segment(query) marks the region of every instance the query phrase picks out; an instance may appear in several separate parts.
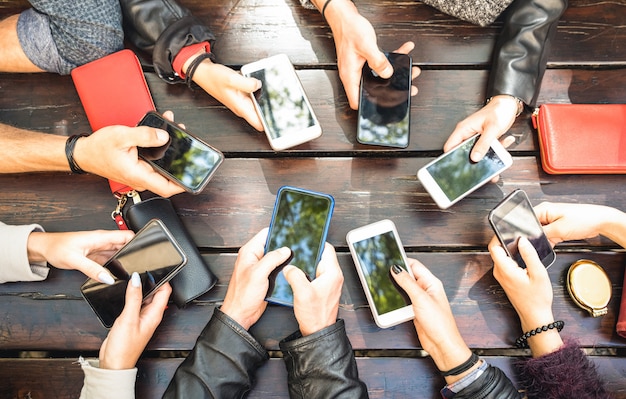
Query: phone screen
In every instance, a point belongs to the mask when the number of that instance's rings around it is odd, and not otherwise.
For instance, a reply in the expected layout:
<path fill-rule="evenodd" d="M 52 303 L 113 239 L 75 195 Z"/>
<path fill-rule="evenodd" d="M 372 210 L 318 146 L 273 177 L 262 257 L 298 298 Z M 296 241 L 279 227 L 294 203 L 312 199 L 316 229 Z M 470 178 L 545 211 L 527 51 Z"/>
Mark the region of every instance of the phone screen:
<path fill-rule="evenodd" d="M 491 147 L 482 160 L 478 162 L 474 162 L 470 160 L 470 152 L 479 136 L 475 136 L 455 149 L 445 154 L 435 162 L 426 167 L 426 169 L 436 183 L 451 202 L 459 198 L 479 184 L 484 182 L 507 167 L 505 163 L 496 153 Z"/>
<path fill-rule="evenodd" d="M 314 114 L 310 108 L 301 85 L 288 58 L 275 56 L 267 59 L 275 62 L 269 63 L 265 68 L 250 72 L 248 76 L 256 78 L 262 82 L 262 87 L 253 94 L 256 99 L 270 139 L 277 139 L 285 135 L 302 131 L 317 124 Z"/>
<path fill-rule="evenodd" d="M 410 107 L 411 75 L 412 60 L 408 55 L 397 53 L 388 53 L 387 56 L 394 69 L 392 77 L 388 79 L 380 78 L 366 63 L 363 68 L 362 73 L 361 89 L 359 109 L 357 139 L 361 143 L 404 148 L 408 146 L 409 140 Z"/>
<path fill-rule="evenodd" d="M 125 302 L 125 294 L 128 282 L 133 272 L 139 273 L 142 284 L 142 290 L 144 299 L 150 295 L 163 284 L 171 279 L 186 263 L 186 257 L 162 222 L 153 219 L 108 261 L 103 266 L 111 272 L 115 281 L 111 286 L 89 278 L 81 287 L 81 293 L 97 315 L 104 326 L 110 328 L 123 309 Z"/>
<path fill-rule="evenodd" d="M 535 214 L 531 204 L 525 192 L 521 190 L 516 190 L 506 198 L 495 208 L 490 213 L 490 221 L 501 243 L 510 257 L 514 259 L 521 268 L 527 267 L 518 251 L 518 239 L 523 236 L 529 240 L 537 252 L 543 264 L 547 267 L 551 265 L 555 258 L 555 255 L 551 245 L 544 232 L 542 227 Z"/>
<path fill-rule="evenodd" d="M 168 177 L 172 178 L 190 192 L 196 193 L 202 190 L 223 160 L 223 154 L 219 151 L 196 138 L 174 124 L 164 119 L 160 114 L 150 112 L 146 115 L 138 125 L 149 126 L 162 129 L 168 132 L 170 136 L 169 144 L 159 147 L 138 147 L 138 152 L 141 157 L 155 166 L 159 170 L 166 173 Z"/>
<path fill-rule="evenodd" d="M 323 251 L 327 233 L 334 206 L 334 201 L 332 196 L 291 187 L 281 187 L 278 192 L 265 248 L 267 252 L 286 246 L 292 250 L 293 257 L 289 263 L 303 270 L 310 280 L 314 279 L 316 274 L 316 267 Z M 270 290 L 267 301 L 289 305 L 293 303 L 293 292 L 280 270 L 276 270 L 270 278 Z"/>
<path fill-rule="evenodd" d="M 395 282 L 390 274 L 390 267 L 394 264 L 400 266 L 406 270 L 407 266 L 404 261 L 403 254 L 398 244 L 398 240 L 392 230 L 351 244 L 358 259 L 358 266 L 362 271 L 375 307 L 376 311 L 379 315 L 387 313 L 403 308 L 411 303 L 397 287 Z"/>

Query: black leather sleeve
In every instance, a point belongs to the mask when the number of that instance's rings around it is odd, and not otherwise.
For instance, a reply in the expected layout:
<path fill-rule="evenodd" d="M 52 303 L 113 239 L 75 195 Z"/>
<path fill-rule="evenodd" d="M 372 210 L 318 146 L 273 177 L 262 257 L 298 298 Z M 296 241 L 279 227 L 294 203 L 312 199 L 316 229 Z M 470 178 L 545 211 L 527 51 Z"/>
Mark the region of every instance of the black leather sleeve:
<path fill-rule="evenodd" d="M 369 398 L 366 384 L 359 380 L 355 357 L 350 343 L 345 331 L 344 321 L 339 319 L 336 323 L 306 337 L 297 332 L 282 340 L 279 344 L 288 373 L 289 394 L 291 399 L 362 398 Z"/>
<path fill-rule="evenodd" d="M 240 398 L 245 396 L 252 386 L 254 373 L 269 357 L 264 348 L 244 329 L 237 323 L 218 309 L 215 309 L 212 317 L 200 335 L 192 351 L 176 371 L 173 378 L 164 394 L 163 398 Z"/>
<path fill-rule="evenodd" d="M 477 379 L 468 386 L 459 392 L 453 397 L 456 399 L 522 399 L 523 395 L 516 389 L 508 377 L 498 368 L 492 366 L 488 366 L 484 373 Z"/>
<path fill-rule="evenodd" d="M 506 94 L 514 96 L 522 100 L 527 106 L 534 107 L 545 70 L 550 43 L 555 33 L 559 19 L 567 7 L 567 0 L 515 0 L 503 15 L 504 21 L 503 29 L 495 45 L 492 70 L 490 74 L 487 92 L 487 98 L 501 94 Z"/>
<path fill-rule="evenodd" d="M 170 83 L 183 82 L 174 72 L 172 65 L 173 60 L 182 48 L 189 45 L 204 42 L 208 42 L 213 45 L 215 38 L 210 29 L 197 18 L 187 9 L 174 0 L 120 0 L 123 16 L 125 36 L 137 48 L 152 54 L 154 67 L 160 78 Z"/>

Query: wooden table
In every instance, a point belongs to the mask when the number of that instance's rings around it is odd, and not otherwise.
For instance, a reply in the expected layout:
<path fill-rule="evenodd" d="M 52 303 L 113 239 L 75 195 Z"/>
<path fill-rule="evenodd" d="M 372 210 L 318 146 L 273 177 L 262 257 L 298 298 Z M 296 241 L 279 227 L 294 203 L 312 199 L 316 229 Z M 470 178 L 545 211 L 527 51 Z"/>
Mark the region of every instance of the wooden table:
<path fill-rule="evenodd" d="M 185 4 L 214 30 L 218 39 L 213 49 L 220 62 L 233 67 L 280 52 L 286 53 L 295 65 L 324 131 L 322 138 L 279 154 L 270 149 L 266 138 L 205 93 L 163 83 L 150 70 L 145 73 L 158 110 L 173 110 L 178 121 L 226 154 L 227 159 L 201 195 L 180 194 L 171 200 L 220 283 L 184 310 L 171 305 L 139 364 L 138 393 L 139 398 L 158 398 L 215 308 L 223 300 L 238 248 L 262 228 L 268 226 L 277 188 L 286 183 L 332 194 L 337 201 L 328 240 L 336 247 L 345 278 L 340 314 L 356 353 L 361 378 L 367 383 L 372 398 L 436 398 L 444 382 L 421 347 L 411 322 L 382 331 L 374 324 L 344 239 L 350 229 L 385 218 L 395 221 L 408 255 L 421 260 L 443 281 L 461 332 L 470 347 L 515 378 L 513 362 L 529 352 L 514 349 L 514 340 L 520 333 L 519 321 L 504 292 L 492 276 L 492 262 L 485 248 L 492 235 L 486 219 L 488 211 L 515 188 L 525 189 L 534 205 L 544 201 L 605 204 L 626 210 L 626 179 L 623 175 L 567 176 L 547 175 L 541 168 L 536 136 L 526 112 L 509 131 L 518 139 L 510 149 L 515 161 L 497 183 L 485 186 L 446 211 L 439 210 L 415 176 L 418 169 L 441 153 L 441 147 L 456 123 L 482 106 L 492 46 L 502 24 L 481 28 L 450 18 L 418 2 L 361 0 L 356 4 L 377 30 L 381 49 L 393 50 L 407 40 L 415 40 L 414 63 L 422 69 L 411 110 L 411 137 L 408 149 L 398 150 L 356 144 L 356 112 L 349 109 L 338 75 L 332 34 L 318 12 L 303 9 L 296 0 L 239 1 L 185 0 Z M 0 398 L 76 398 L 82 384 L 82 372 L 75 362 L 78 355 L 95 356 L 106 333 L 78 291 L 85 278 L 80 272 L 52 269 L 46 282 L 3 284 L 0 290 Z M 626 398 L 626 341 L 614 332 L 621 294 L 626 253 L 609 240 L 597 239 L 559 244 L 556 262 L 549 270 L 554 290 L 554 314 L 567 323 L 562 335 L 577 338 L 599 368 L 616 398 Z M 626 103 L 626 1 L 573 0 L 560 23 L 538 103 Z M 41 223 L 48 232 L 116 228 L 109 216 L 115 204 L 105 180 L 96 176 L 40 173 L 0 176 L 0 220 L 10 224 Z M 0 122 L 62 136 L 91 131 L 70 77 L 47 74 L 1 74 L 0 79 Z M 271 305 L 252 332 L 271 353 L 272 359 L 259 370 L 252 398 L 288 398 L 285 372 L 277 342 L 297 328 L 291 309 Z M 606 269 L 614 287 L 608 315 L 594 319 L 573 304 L 564 285 L 567 267 L 581 257 L 594 259 Z M 22 0 L 0 2 L 0 17 L 13 15 L 29 5 Z"/>

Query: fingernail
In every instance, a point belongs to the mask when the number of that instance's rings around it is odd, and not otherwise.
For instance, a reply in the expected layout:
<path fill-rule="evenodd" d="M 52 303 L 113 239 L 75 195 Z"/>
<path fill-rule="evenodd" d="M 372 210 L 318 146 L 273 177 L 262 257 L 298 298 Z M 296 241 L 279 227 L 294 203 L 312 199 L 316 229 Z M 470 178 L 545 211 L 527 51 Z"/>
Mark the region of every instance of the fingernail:
<path fill-rule="evenodd" d="M 137 288 L 141 287 L 141 280 L 139 275 L 137 272 L 133 272 L 131 276 L 131 283 L 133 287 Z"/>
<path fill-rule="evenodd" d="M 159 141 L 166 142 L 169 140 L 169 134 L 165 131 L 160 129 L 156 129 L 157 139 L 158 137 Z"/>
<path fill-rule="evenodd" d="M 381 72 L 380 76 L 386 78 L 388 78 L 392 76 L 393 74 L 393 67 L 390 65 L 389 65 L 382 71 Z"/>
<path fill-rule="evenodd" d="M 278 249 L 279 254 L 284 256 L 286 255 L 290 255 L 292 251 L 291 250 L 289 247 L 282 247 Z"/>
<path fill-rule="evenodd" d="M 97 277 L 100 282 L 110 285 L 114 284 L 115 281 L 113 277 L 108 273 L 104 271 L 103 271 L 99 273 Z"/>
<path fill-rule="evenodd" d="M 395 264 L 394 263 L 391 267 L 392 272 L 395 274 L 400 274 L 403 270 L 399 265 Z"/>
<path fill-rule="evenodd" d="M 473 151 L 470 157 L 473 162 L 479 162 L 482 158 L 482 153 L 478 151 Z"/>
<path fill-rule="evenodd" d="M 256 81 L 256 86 L 255 91 L 260 89 L 262 86 L 262 81 L 257 79 L 255 79 Z"/>

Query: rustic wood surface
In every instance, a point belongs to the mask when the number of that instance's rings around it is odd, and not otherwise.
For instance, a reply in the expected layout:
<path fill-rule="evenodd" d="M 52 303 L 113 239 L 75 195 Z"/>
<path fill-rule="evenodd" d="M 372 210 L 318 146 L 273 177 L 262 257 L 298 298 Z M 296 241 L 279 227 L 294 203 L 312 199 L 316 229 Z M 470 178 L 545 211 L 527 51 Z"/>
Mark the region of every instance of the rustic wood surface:
<path fill-rule="evenodd" d="M 286 183 L 326 192 L 337 199 L 328 239 L 336 248 L 345 278 L 340 311 L 357 356 L 361 378 L 367 383 L 372 398 L 437 398 L 443 381 L 423 351 L 411 322 L 384 330 L 374 324 L 344 239 L 350 229 L 385 218 L 395 221 L 409 256 L 421 260 L 443 281 L 458 324 L 468 345 L 515 379 L 514 362 L 529 353 L 515 349 L 513 342 L 520 333 L 519 320 L 492 273 L 492 262 L 485 248 L 493 234 L 486 220 L 487 212 L 516 187 L 524 189 L 534 204 L 544 201 L 605 204 L 626 210 L 626 178 L 622 175 L 549 175 L 542 171 L 536 134 L 526 112 L 509 131 L 517 140 L 511 148 L 515 163 L 496 184 L 487 185 L 446 211 L 439 210 L 415 176 L 418 169 L 441 153 L 443 143 L 459 121 L 479 108 L 484 101 L 492 48 L 502 22 L 483 29 L 452 18 L 416 1 L 358 0 L 357 6 L 376 28 L 381 49 L 393 50 L 409 39 L 416 43 L 412 61 L 423 70 L 416 82 L 420 92 L 411 103 L 411 137 L 409 147 L 401 150 L 361 145 L 356 142 L 356 112 L 349 109 L 338 75 L 332 34 L 318 12 L 301 8 L 297 0 L 240 1 L 180 0 L 216 32 L 214 51 L 219 61 L 233 67 L 279 52 L 289 54 L 325 132 L 321 138 L 281 153 L 273 152 L 264 137 L 204 92 L 161 82 L 151 70 L 148 56 L 140 53 L 155 103 L 159 111 L 172 110 L 185 127 L 224 152 L 227 159 L 201 195 L 180 194 L 172 198 L 175 208 L 219 281 L 216 287 L 183 310 L 171 305 L 139 365 L 137 398 L 158 398 L 216 306 L 223 300 L 238 248 L 269 222 L 277 189 Z M 78 272 L 53 269 L 45 282 L 0 285 L 0 398 L 76 398 L 82 384 L 82 373 L 75 360 L 79 355 L 95 356 L 106 333 L 78 292 L 85 277 Z M 563 335 L 577 338 L 599 368 L 615 398 L 626 398 L 626 340 L 615 333 L 626 263 L 626 253 L 609 240 L 597 238 L 558 245 L 556 262 L 549 270 L 554 292 L 554 314 L 567 322 Z M 626 0 L 573 0 L 559 24 L 538 103 L 626 103 Z M 40 223 L 48 232 L 116 228 L 109 216 L 115 204 L 105 180 L 95 176 L 41 173 L 0 176 L 0 220 L 9 224 Z M 70 77 L 47 74 L 0 74 L 0 122 L 52 134 L 67 135 L 91 131 Z M 252 332 L 271 353 L 272 359 L 260 369 L 251 398 L 288 398 L 277 342 L 297 328 L 291 309 L 270 306 Z M 607 316 L 594 319 L 573 304 L 564 285 L 567 268 L 579 258 L 594 259 L 606 269 L 614 288 Z M 0 1 L 0 19 L 28 7 L 25 0 Z"/>

